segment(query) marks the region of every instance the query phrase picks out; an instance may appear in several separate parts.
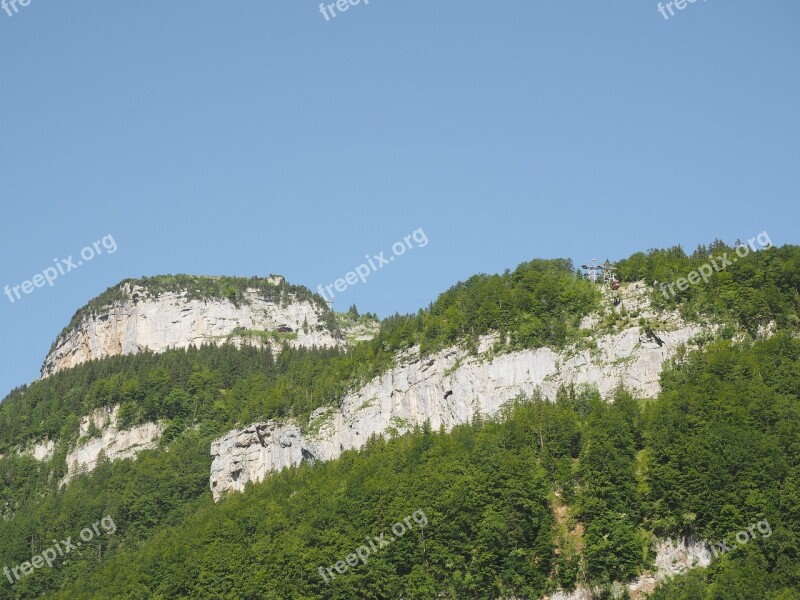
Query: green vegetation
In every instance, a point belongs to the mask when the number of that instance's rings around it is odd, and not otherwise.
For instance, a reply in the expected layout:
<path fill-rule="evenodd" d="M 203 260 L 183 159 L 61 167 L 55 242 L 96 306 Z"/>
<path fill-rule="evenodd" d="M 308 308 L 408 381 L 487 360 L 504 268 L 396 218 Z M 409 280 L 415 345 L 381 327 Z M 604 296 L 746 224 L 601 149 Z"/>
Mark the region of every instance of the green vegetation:
<path fill-rule="evenodd" d="M 710 316 L 730 326 L 729 334 L 739 328 L 756 337 L 760 328 L 774 322 L 779 329 L 797 331 L 800 327 L 800 247 L 794 246 L 775 247 L 752 253 L 743 258 L 736 257 L 735 249 L 718 240 L 708 246 L 700 246 L 689 256 L 679 247 L 636 254 L 618 263 L 618 274 L 623 281 L 643 280 L 650 285 L 673 283 L 710 262 L 709 254 L 713 256 L 717 265 L 723 264 L 721 258 L 726 252 L 729 260 L 738 259 L 733 264 L 711 274 L 708 283 L 702 281 L 682 291 L 674 286 L 675 296 L 668 299 L 658 287 L 653 290 L 654 306 L 664 309 L 679 308 L 686 318 L 699 319 Z"/>
<path fill-rule="evenodd" d="M 417 426 L 412 433 L 389 441 L 374 438 L 363 452 L 347 452 L 337 461 L 290 469 L 217 504 L 211 504 L 207 488 L 209 431 L 188 431 L 171 443 L 170 452 L 148 451 L 134 461 L 105 462 L 90 476 L 80 477 L 64 492 L 32 501 L 10 521 L 0 522 L 0 555 L 13 565 L 64 533 L 79 530 L 98 515 L 112 514 L 119 529 L 115 537 L 99 538 L 93 546 L 78 551 L 56 570 L 38 571 L 14 588 L 23 597 L 35 597 L 50 590 L 54 598 L 138 598 L 167 597 L 204 598 L 359 598 L 365 589 L 374 590 L 377 598 L 434 598 L 433 590 L 443 590 L 452 598 L 537 597 L 555 586 L 574 583 L 578 565 L 554 553 L 554 522 L 550 500 L 552 489 L 576 489 L 595 498 L 604 496 L 575 463 L 600 427 L 591 415 L 600 410 L 597 422 L 618 420 L 623 408 L 607 407 L 595 394 L 565 390 L 554 404 L 538 399 L 509 403 L 500 422 L 479 419 L 448 434 Z M 368 535 L 378 535 L 404 516 L 421 508 L 430 520 L 425 530 L 400 538 L 361 567 L 327 585 L 317 572 L 353 550 Z M 35 468 L 29 459 L 13 459 L 14 466 L 3 473 L 5 482 L 29 490 L 35 479 L 28 471 L 15 475 L 20 463 Z M 616 536 L 610 544 L 632 543 Z"/>
<path fill-rule="evenodd" d="M 207 488 L 209 429 L 189 430 L 171 442 L 170 452 L 148 451 L 137 460 L 107 463 L 60 494 L 50 493 L 42 465 L 21 457 L 3 461 L 4 494 L 15 489 L 19 508 L 13 519 L 0 523 L 0 556 L 13 565 L 53 538 L 113 512 L 121 532 L 80 553 L 64 567 L 25 579 L 23 598 L 67 585 L 55 598 L 151 597 L 232 598 L 361 598 L 368 589 L 375 598 L 434 598 L 433 589 L 452 598 L 536 597 L 558 586 L 568 587 L 587 581 L 601 584 L 633 576 L 652 563 L 651 537 L 691 533 L 716 541 L 767 517 L 775 533 L 732 551 L 711 567 L 669 583 L 656 598 L 705 599 L 749 597 L 773 600 L 790 598 L 800 572 L 800 466 L 797 462 L 800 427 L 800 341 L 781 335 L 746 346 L 720 340 L 685 358 L 664 375 L 664 394 L 656 401 L 639 404 L 620 389 L 611 405 L 590 390 L 562 390 L 554 403 L 535 398 L 510 402 L 496 423 L 481 418 L 446 435 L 423 427 L 389 441 L 374 439 L 363 452 L 347 452 L 337 461 L 290 469 L 213 506 Z M 385 531 L 393 522 L 422 507 L 430 521 L 424 532 L 402 538 L 369 561 L 327 586 L 316 571 L 350 553 L 364 537 Z M 554 521 L 554 493 L 584 530 L 563 533 Z"/>
<path fill-rule="evenodd" d="M 273 342 L 281 343 L 286 341 L 295 340 L 299 337 L 297 332 L 283 332 L 275 330 L 270 331 L 260 330 L 251 330 L 237 326 L 227 337 L 229 340 L 235 338 L 252 338 L 257 339 L 266 344 Z"/>
<path fill-rule="evenodd" d="M 800 464 L 797 459 L 800 454 L 800 344 L 795 337 L 780 335 L 752 346 L 736 346 L 726 341 L 715 342 L 702 353 L 689 356 L 681 366 L 665 375 L 665 392 L 649 417 L 648 502 L 655 530 L 667 533 L 696 532 L 706 540 L 731 540 L 736 533 L 765 518 L 774 532 L 768 539 L 758 539 L 725 555 L 716 565 L 665 587 L 656 599 L 796 598 L 800 587 Z"/>
<path fill-rule="evenodd" d="M 646 538 L 638 533 L 638 527 L 642 512 L 638 494 L 635 463 L 637 448 L 636 440 L 638 409 L 634 400 L 620 390 L 611 406 L 599 401 L 594 404 L 586 426 L 579 466 L 581 486 L 577 496 L 578 515 L 586 528 L 585 541 L 586 574 L 590 580 L 600 582 L 626 581 L 636 576 L 645 565 L 642 548 L 647 544 Z"/>
<path fill-rule="evenodd" d="M 170 451 L 145 451 L 134 461 L 101 462 L 92 477 L 79 477 L 62 492 L 55 491 L 49 465 L 38 463 L 32 459 L 10 456 L 0 461 L 0 495 L 5 508 L 0 523 L 0 562 L 10 568 L 31 559 L 32 555 L 52 546 L 52 539 L 62 540 L 71 535 L 75 542 L 81 530 L 108 515 L 120 527 L 114 536 L 101 535 L 69 554 L 51 569 L 44 569 L 11 586 L 5 578 L 0 582 L 0 598 L 37 598 L 70 582 L 79 580 L 98 566 L 98 562 L 116 555 L 120 550 L 136 548 L 163 527 L 175 525 L 211 502 L 208 495 L 209 445 L 214 436 L 207 432 L 187 431 L 170 444 Z"/>
<path fill-rule="evenodd" d="M 348 345 L 355 345 L 367 338 L 374 336 L 380 330 L 380 320 L 376 315 L 369 313 L 362 315 L 359 314 L 354 304 L 346 313 L 335 313 L 337 328 L 346 338 Z"/>
<path fill-rule="evenodd" d="M 599 307 L 600 295 L 597 287 L 575 274 L 571 261 L 563 259 L 530 261 L 500 275 L 476 275 L 445 292 L 427 309 L 414 316 L 394 316 L 383 321 L 378 341 L 382 348 L 392 352 L 401 351 L 419 343 L 423 355 L 429 354 L 453 344 L 460 343 L 474 349 L 480 336 L 492 333 L 499 334 L 501 347 L 506 350 L 546 346 L 562 347 L 579 336 L 579 325 L 582 318 Z"/>
<path fill-rule="evenodd" d="M 448 434 L 422 426 L 388 440 L 373 438 L 362 452 L 347 451 L 339 460 L 289 469 L 214 505 L 208 486 L 211 441 L 238 424 L 273 418 L 297 418 L 303 424 L 316 408 L 326 409 L 306 430 L 319 431 L 345 393 L 394 364 L 397 352 L 419 344 L 424 355 L 456 343 L 473 350 L 480 335 L 498 333 L 500 351 L 544 345 L 559 347 L 581 339 L 577 323 L 600 303 L 597 289 L 575 274 L 569 261 L 533 261 L 501 275 L 479 275 L 457 285 L 419 314 L 386 319 L 375 339 L 346 350 L 207 347 L 94 361 L 13 391 L 0 406 L 0 565 L 14 566 L 109 514 L 119 527 L 115 536 L 100 536 L 50 569 L 39 570 L 13 587 L 0 581 L 0 598 L 172 598 L 319 599 L 538 598 L 556 588 L 631 578 L 652 565 L 654 537 L 693 534 L 710 541 L 723 539 L 767 518 L 774 534 L 731 551 L 708 568 L 696 570 L 658 588 L 654 600 L 799 600 L 800 590 L 800 342 L 796 337 L 800 250 L 788 246 L 755 254 L 711 278 L 712 294 L 701 283 L 676 299 L 655 301 L 691 314 L 712 315 L 751 334 L 770 321 L 789 331 L 758 341 L 707 340 L 700 351 L 681 354 L 663 376 L 661 397 L 642 403 L 620 389 L 609 405 L 592 389 L 562 389 L 553 403 L 535 398 L 510 400 L 495 422 L 479 416 Z M 77 438 L 80 415 L 118 404 L 123 427 L 158 419 L 168 426 L 160 448 L 141 453 L 137 460 L 102 462 L 95 471 L 58 490 L 68 448 Z M 426 511 L 428 527 L 402 537 L 329 585 L 317 574 L 418 508 Z M 621 277 L 669 281 L 690 271 L 693 258 L 656 250 L 621 263 Z M 58 441 L 53 459 L 45 463 L 17 455 L 14 448 L 45 437 Z M 342 319 L 355 323 L 365 318 L 352 309 Z"/>
<path fill-rule="evenodd" d="M 60 598 L 122 597 L 127 598 L 325 598 L 346 600 L 363 597 L 366 589 L 380 598 L 432 598 L 431 589 L 446 589 L 453 598 L 486 598 L 517 593 L 533 598 L 545 590 L 552 561 L 551 524 L 544 473 L 523 436 L 507 441 L 508 427 L 489 424 L 473 428 L 461 427 L 450 436 L 419 428 L 414 434 L 388 442 L 375 440 L 364 453 L 347 452 L 339 461 L 286 471 L 255 487 L 214 506 L 206 505 L 177 526 L 165 528 L 139 548 L 127 547 L 109 556 L 102 569 L 51 597 Z M 391 533 L 391 524 L 421 508 L 430 522 L 422 531 L 415 529 L 374 554 L 367 563 L 326 585 L 317 568 L 335 563 L 364 542 L 365 537 Z"/>
<path fill-rule="evenodd" d="M 79 417 L 95 409 L 119 404 L 124 427 L 155 419 L 178 420 L 186 425 L 206 422 L 217 429 L 256 420 L 289 417 L 307 418 L 316 407 L 335 405 L 347 391 L 393 366 L 396 352 L 418 344 L 428 353 L 460 341 L 474 345 L 479 336 L 496 330 L 510 340 L 509 347 L 563 344 L 577 329 L 577 323 L 595 305 L 598 290 L 574 274 L 570 261 L 533 261 L 501 276 L 476 276 L 444 293 L 430 308 L 410 316 L 394 316 L 382 322 L 377 338 L 346 350 L 285 348 L 275 360 L 268 349 L 207 348 L 171 351 L 157 357 L 149 353 L 90 362 L 13 391 L 0 405 L 0 454 L 8 451 L 16 445 L 43 438 L 73 440 L 78 431 Z M 180 277 L 167 278 L 157 290 L 185 289 L 188 283 Z M 193 400 L 189 409 L 180 409 L 184 404 L 180 391 L 186 391 Z M 372 315 L 357 316 L 351 313 L 345 319 L 371 322 Z M 250 332 L 241 329 L 240 335 L 270 335 L 277 332 Z M 249 280 L 238 280 L 243 287 L 250 286 Z M 227 278 L 217 278 L 215 285 L 220 286 Z M 211 279 L 199 278 L 205 284 Z"/>
<path fill-rule="evenodd" d="M 365 367 L 360 361 L 361 354 L 332 349 L 283 348 L 276 356 L 267 348 L 244 347 L 240 350 L 230 345 L 167 351 L 159 356 L 148 353 L 90 362 L 14 391 L 0 405 L 0 454 L 11 452 L 15 446 L 46 437 L 72 443 L 77 438 L 79 417 L 99 408 L 120 405 L 119 420 L 124 429 L 147 421 L 164 420 L 184 427 L 199 425 L 221 432 L 237 425 L 263 419 L 297 417 L 307 418 L 319 406 L 335 406 Z"/>

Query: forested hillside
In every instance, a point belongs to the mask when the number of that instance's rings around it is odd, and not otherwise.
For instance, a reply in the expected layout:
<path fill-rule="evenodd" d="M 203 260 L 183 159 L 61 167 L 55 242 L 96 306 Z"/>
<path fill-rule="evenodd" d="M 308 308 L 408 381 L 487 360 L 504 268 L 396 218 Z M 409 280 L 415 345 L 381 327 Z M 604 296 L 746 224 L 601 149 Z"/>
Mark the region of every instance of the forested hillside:
<path fill-rule="evenodd" d="M 727 334 L 731 335 L 738 327 L 753 335 L 771 323 L 782 329 L 797 330 L 800 325 L 800 251 L 796 246 L 771 247 L 739 257 L 735 249 L 748 246 L 732 246 L 718 240 L 687 255 L 681 247 L 637 253 L 615 264 L 622 281 L 643 281 L 654 286 L 652 295 L 655 305 L 665 309 L 678 308 L 688 318 L 714 318 L 728 324 Z M 705 267 L 708 279 L 682 289 L 676 286 L 669 289 L 668 285 Z"/>
<path fill-rule="evenodd" d="M 614 398 L 602 398 L 592 389 L 563 389 L 554 403 L 534 398 L 509 398 L 506 410 L 494 421 L 476 413 L 471 424 L 446 433 L 423 427 L 392 440 L 373 439 L 363 452 L 347 452 L 338 460 L 289 469 L 214 505 L 208 486 L 211 441 L 240 423 L 309 415 L 316 407 L 335 406 L 344 394 L 395 363 L 397 353 L 419 344 L 423 355 L 456 343 L 473 348 L 481 335 L 497 332 L 501 351 L 542 346 L 560 347 L 578 339 L 580 320 L 601 306 L 599 288 L 576 274 L 570 261 L 531 261 L 501 275 L 478 275 L 451 288 L 426 310 L 384 320 L 376 338 L 347 349 L 237 349 L 229 345 L 114 358 L 88 363 L 15 390 L 0 405 L 0 563 L 12 567 L 110 514 L 118 527 L 114 535 L 98 536 L 50 568 L 39 569 L 17 583 L 0 585 L 0 598 L 438 598 L 537 598 L 556 589 L 629 580 L 653 566 L 655 539 L 691 535 L 713 543 L 767 520 L 772 534 L 732 548 L 708 568 L 695 570 L 656 591 L 656 599 L 800 599 L 800 342 L 796 339 L 800 282 L 800 248 L 784 247 L 756 253 L 671 301 L 654 289 L 654 301 L 701 319 L 712 314 L 728 327 L 698 352 L 681 354 L 663 375 L 661 396 L 642 401 L 619 389 Z M 97 469 L 60 489 L 67 449 L 78 440 L 80 417 L 99 407 L 117 406 L 122 427 L 158 420 L 166 424 L 159 448 L 142 452 L 136 460 L 102 461 Z M 677 249 L 636 255 L 618 265 L 623 280 L 663 281 L 699 267 L 706 249 L 690 258 Z M 420 509 L 427 521 L 328 582 L 318 572 L 342 560 L 363 543 Z M 44 463 L 16 451 L 46 437 L 58 441 L 54 458 Z M 780 332 L 765 340 L 761 334 L 769 324 Z"/>
<path fill-rule="evenodd" d="M 106 359 L 89 363 L 13 391 L 0 405 L 0 454 L 23 442 L 49 437 L 72 442 L 78 431 L 78 416 L 87 414 L 93 409 L 121 404 L 124 425 L 133 425 L 147 420 L 164 419 L 175 421 L 176 427 L 208 421 L 222 428 L 261 419 L 310 414 L 317 407 L 335 403 L 348 388 L 364 382 L 395 363 L 396 353 L 418 344 L 425 354 L 457 342 L 474 343 L 479 336 L 495 331 L 510 336 L 509 348 L 564 345 L 576 333 L 580 319 L 596 307 L 600 295 L 595 286 L 575 275 L 569 260 L 527 262 L 505 275 L 477 275 L 451 288 L 427 309 L 413 315 L 391 317 L 383 321 L 376 338 L 347 350 L 286 348 L 274 358 L 269 349 L 202 348 Z M 170 291 L 182 278 L 159 284 Z M 215 280 L 209 295 L 227 282 Z"/>
<path fill-rule="evenodd" d="M 558 584 L 567 587 L 583 581 L 604 582 L 625 579 L 650 565 L 654 535 L 694 532 L 708 540 L 722 540 L 766 518 L 774 534 L 733 550 L 710 569 L 691 574 L 686 582 L 708 589 L 709 598 L 790 598 L 800 572 L 797 554 L 800 543 L 800 467 L 798 463 L 800 343 L 783 335 L 748 347 L 720 341 L 665 375 L 665 392 L 659 400 L 642 405 L 621 392 L 610 405 L 589 391 L 565 390 L 554 404 L 535 399 L 513 401 L 500 422 L 477 422 L 447 434 L 422 429 L 391 441 L 374 440 L 363 453 L 349 452 L 338 461 L 288 470 L 219 504 L 210 503 L 206 490 L 207 450 L 200 433 L 190 433 L 173 442 L 170 453 L 149 452 L 136 461 L 111 462 L 39 506 L 33 514 L 4 523 L 2 540 L 21 540 L 2 554 L 25 557 L 31 539 L 38 545 L 107 513 L 115 515 L 119 533 L 76 556 L 54 573 L 66 584 L 103 554 L 102 568 L 54 597 L 351 598 L 368 588 L 374 597 L 432 598 L 434 589 L 456 598 L 535 597 Z M 317 572 L 353 551 L 367 535 L 377 535 L 419 508 L 426 513 L 428 526 L 398 540 L 366 563 L 327 584 Z M 571 521 L 583 523 L 582 555 L 577 554 L 575 534 L 552 516 L 555 502 L 567 504 Z M 32 594 L 55 583 L 45 572 L 19 583 L 15 591 Z M 686 583 L 681 581 L 659 594 L 665 599 Z"/>

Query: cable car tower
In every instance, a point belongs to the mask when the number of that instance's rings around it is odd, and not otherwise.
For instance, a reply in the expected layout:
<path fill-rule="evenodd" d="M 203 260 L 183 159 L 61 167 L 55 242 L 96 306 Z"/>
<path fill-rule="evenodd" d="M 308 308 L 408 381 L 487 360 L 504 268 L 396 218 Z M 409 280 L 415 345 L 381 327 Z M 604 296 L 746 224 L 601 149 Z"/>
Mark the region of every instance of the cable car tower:
<path fill-rule="evenodd" d="M 618 306 L 621 302 L 620 296 L 616 293 L 620 286 L 620 282 L 616 274 L 617 268 L 607 260 L 601 265 L 597 263 L 596 259 L 592 259 L 590 263 L 585 264 L 581 267 L 586 273 L 586 277 L 593 283 L 600 283 L 603 288 L 608 290 L 612 294 L 614 306 Z"/>
<path fill-rule="evenodd" d="M 601 275 L 603 271 L 603 266 L 597 264 L 596 259 L 592 259 L 590 263 L 585 264 L 580 267 L 586 271 L 586 276 L 592 283 L 596 283 L 598 279 L 599 275 Z"/>
<path fill-rule="evenodd" d="M 620 283 L 616 275 L 617 268 L 611 263 L 607 260 L 602 267 L 602 270 L 604 279 L 604 283 L 610 290 L 615 291 L 619 289 Z"/>

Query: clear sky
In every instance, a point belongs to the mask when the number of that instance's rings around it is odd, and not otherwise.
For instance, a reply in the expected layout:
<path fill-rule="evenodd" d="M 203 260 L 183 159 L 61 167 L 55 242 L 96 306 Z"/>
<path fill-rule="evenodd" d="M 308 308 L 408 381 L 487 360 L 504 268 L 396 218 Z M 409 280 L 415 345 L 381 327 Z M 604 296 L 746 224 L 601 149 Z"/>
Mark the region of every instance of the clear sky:
<path fill-rule="evenodd" d="M 0 286 L 18 285 L 72 254 L 77 264 L 81 249 L 111 234 L 118 251 L 102 254 L 14 302 L 0 295 L 0 394 L 34 379 L 52 342 L 80 305 L 126 277 L 171 273 L 254 275 L 279 273 L 310 288 L 331 282 L 421 227 L 429 240 L 334 298 L 338 310 L 351 305 L 381 314 L 416 311 L 457 281 L 479 272 L 497 272 L 534 257 L 621 258 L 639 250 L 682 244 L 687 250 L 718 237 L 730 242 L 767 230 L 775 244 L 799 243 L 800 141 L 800 5 L 796 0 L 710 0 L 689 4 L 666 21 L 653 0 L 573 1 L 370 0 L 326 21 L 314 0 L 122 2 L 31 2 L 10 17 L 0 9 L 0 192 L 2 219 Z"/>

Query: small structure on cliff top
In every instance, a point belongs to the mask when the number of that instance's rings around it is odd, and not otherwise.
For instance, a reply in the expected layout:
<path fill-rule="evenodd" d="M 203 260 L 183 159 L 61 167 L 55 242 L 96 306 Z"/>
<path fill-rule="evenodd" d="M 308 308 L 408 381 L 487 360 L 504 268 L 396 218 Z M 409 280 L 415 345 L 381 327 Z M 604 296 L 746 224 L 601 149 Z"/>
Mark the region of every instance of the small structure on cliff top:
<path fill-rule="evenodd" d="M 599 283 L 605 288 L 612 292 L 616 292 L 620 286 L 620 282 L 616 274 L 617 268 L 608 260 L 603 264 L 598 264 L 596 259 L 592 259 L 592 261 L 580 267 L 585 271 L 585 276 L 593 283 Z M 615 306 L 619 304 L 620 300 L 617 294 L 613 294 L 613 298 Z"/>

